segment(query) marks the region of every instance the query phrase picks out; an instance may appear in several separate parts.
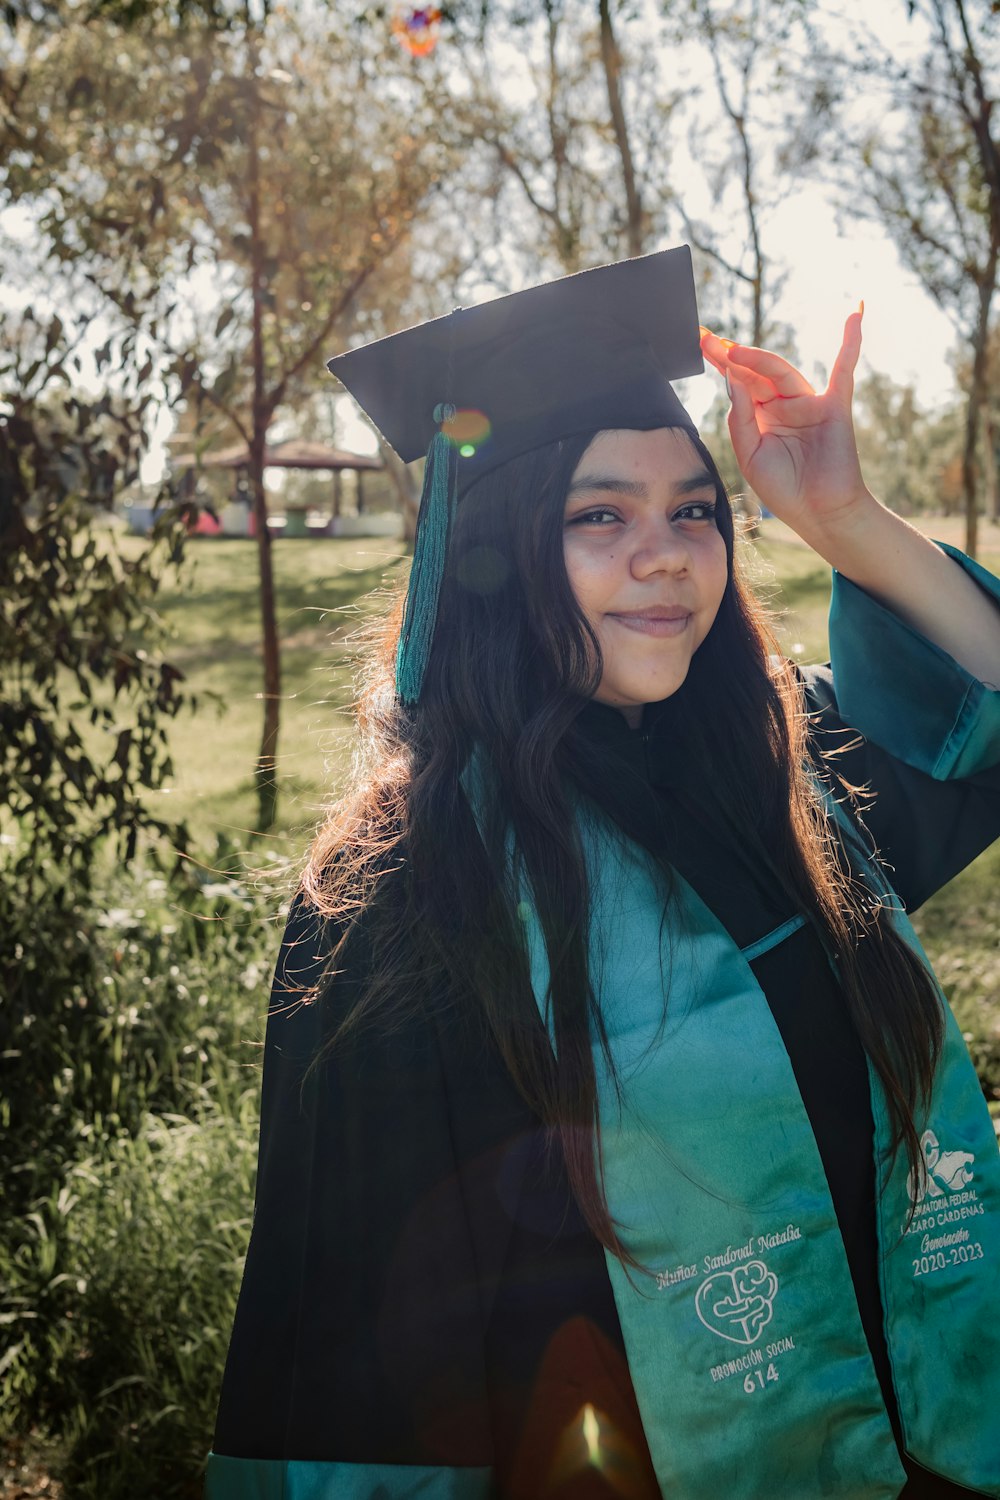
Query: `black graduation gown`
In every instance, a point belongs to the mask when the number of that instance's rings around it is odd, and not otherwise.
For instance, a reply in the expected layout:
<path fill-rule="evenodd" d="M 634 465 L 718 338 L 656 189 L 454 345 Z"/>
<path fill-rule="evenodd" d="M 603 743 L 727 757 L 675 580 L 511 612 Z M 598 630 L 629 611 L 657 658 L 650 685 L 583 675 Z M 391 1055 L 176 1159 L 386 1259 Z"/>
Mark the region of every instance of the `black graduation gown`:
<path fill-rule="evenodd" d="M 512 1087 L 499 1056 L 450 1010 L 431 1011 L 390 1034 L 358 1033 L 308 1076 L 306 1070 L 326 1035 L 348 1008 L 373 959 L 362 927 L 334 984 L 317 1005 L 298 998 L 320 975 L 328 939 L 314 913 L 295 903 L 278 963 L 265 1047 L 260 1165 L 254 1226 L 222 1392 L 214 1453 L 246 1459 L 312 1460 L 351 1466 L 344 1495 L 410 1495 L 404 1475 L 489 1470 L 489 1494 L 509 1500 L 541 1497 L 658 1496 L 634 1397 L 603 1250 L 583 1225 L 557 1154 L 545 1153 L 541 1129 Z M 826 1169 L 864 1324 L 891 1417 L 896 1421 L 877 1285 L 871 1114 L 865 1061 L 825 956 L 808 926 L 757 960 L 753 968 L 782 1033 Z M 838 761 L 844 775 L 876 793 L 866 821 L 911 912 L 1000 833 L 1000 767 L 961 782 L 937 782 L 861 740 Z M 793 915 L 727 833 L 707 823 L 671 781 L 668 703 L 634 736 L 615 710 L 585 709 L 587 731 L 603 741 L 611 763 L 629 766 L 637 797 L 655 798 L 664 809 L 665 853 L 743 947 Z M 588 1404 L 603 1413 L 615 1434 L 614 1481 L 586 1461 L 581 1421 Z M 810 706 L 823 712 L 818 733 L 856 739 L 840 722 L 831 673 L 821 668 L 804 672 Z M 969 1494 L 910 1466 L 905 1500 Z M 398 1465 L 399 1487 L 385 1479 L 385 1464 Z"/>

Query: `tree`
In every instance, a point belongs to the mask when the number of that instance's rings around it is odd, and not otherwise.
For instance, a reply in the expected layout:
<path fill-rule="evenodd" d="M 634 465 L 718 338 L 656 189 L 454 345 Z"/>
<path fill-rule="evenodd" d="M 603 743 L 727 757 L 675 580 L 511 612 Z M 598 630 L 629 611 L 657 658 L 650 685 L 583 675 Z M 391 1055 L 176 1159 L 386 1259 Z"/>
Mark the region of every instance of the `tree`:
<path fill-rule="evenodd" d="M 855 141 L 862 169 L 861 189 L 874 213 L 891 233 L 902 260 L 954 322 L 970 353 L 962 458 L 967 552 L 975 556 L 980 498 L 980 433 L 988 379 L 988 344 L 1000 256 L 1000 138 L 993 118 L 1000 92 L 1000 63 L 994 5 L 988 0 L 908 0 L 911 21 L 925 28 L 924 52 L 914 64 L 899 63 L 870 46 L 863 74 L 869 83 L 874 76 L 883 82 L 878 119 Z M 857 71 L 857 59 L 843 60 L 841 66 Z M 851 201 L 856 204 L 858 184 L 851 180 Z"/>
<path fill-rule="evenodd" d="M 855 427 L 863 471 L 870 488 L 887 506 L 902 515 L 933 513 L 948 507 L 946 476 L 950 465 L 961 461 L 963 417 L 957 406 L 929 414 L 920 407 L 913 385 L 898 383 L 883 373 L 873 372 L 857 382 L 855 394 Z"/>
<path fill-rule="evenodd" d="M 677 92 L 666 85 L 654 54 L 610 0 L 594 0 L 589 16 L 565 0 L 529 0 L 520 4 L 489 4 L 455 13 L 447 41 L 449 66 L 423 72 L 424 87 L 439 101 L 440 128 L 463 158 L 463 181 L 450 189 L 461 203 L 477 197 L 479 219 L 485 201 L 495 231 L 494 244 L 475 266 L 480 287 L 487 278 L 502 289 L 653 249 L 668 225 L 669 122 Z"/>
<path fill-rule="evenodd" d="M 87 901 L 101 849 L 111 840 L 121 866 L 133 861 L 141 836 L 182 851 L 187 830 L 157 815 L 149 798 L 171 774 L 165 726 L 185 704 L 181 674 L 162 654 L 162 632 L 154 605 L 160 580 L 178 554 L 178 521 L 165 515 L 151 543 L 135 558 L 120 553 L 108 529 L 94 526 L 95 496 L 102 504 L 138 471 L 142 409 L 108 395 L 90 399 L 72 389 L 59 347 L 63 329 L 24 317 L 0 359 L 0 833 L 0 991 L 4 1035 L 0 1118 L 17 1184 L 6 1179 L 0 1200 L 22 1202 L 52 1148 L 60 1157 L 71 1121 L 108 1112 L 115 1102 L 99 1015 L 102 999 Z"/>
<path fill-rule="evenodd" d="M 772 326 L 771 311 L 785 277 L 779 260 L 767 250 L 767 218 L 800 175 L 805 137 L 802 132 L 803 118 L 825 108 L 823 82 L 808 68 L 808 6 L 797 0 L 692 0 L 684 13 L 664 7 L 676 45 L 697 46 L 707 62 L 711 85 L 698 86 L 691 98 L 689 136 L 690 155 L 702 168 L 713 199 L 709 215 L 696 213 L 679 198 L 676 204 L 686 237 L 711 268 L 720 271 L 736 305 L 733 333 L 756 345 L 783 343 L 783 331 Z"/>
<path fill-rule="evenodd" d="M 296 16 L 277 12 L 260 20 L 241 6 L 225 25 L 181 28 L 160 16 L 128 29 L 113 21 L 68 26 L 37 38 L 26 26 L 19 31 L 20 62 L 0 80 L 9 143 L 8 192 L 33 212 L 65 281 L 83 286 L 149 352 L 150 372 L 186 384 L 192 400 L 223 415 L 247 446 L 258 546 L 264 667 L 262 736 L 256 771 L 260 829 L 274 823 L 281 679 L 263 464 L 267 432 L 277 413 L 327 378 L 322 362 L 351 332 L 377 332 L 407 301 L 411 270 L 404 253 L 418 213 L 432 195 L 446 161 L 425 116 L 422 94 L 398 76 L 379 77 L 382 38 L 370 29 L 351 28 L 346 5 Z"/>
<path fill-rule="evenodd" d="M 986 514 L 995 523 L 1000 522 L 1000 377 L 1000 327 L 994 322 L 988 338 L 986 392 L 982 415 L 982 430 L 980 442 L 980 451 L 986 502 Z M 968 398 L 973 372 L 973 362 L 967 357 L 958 361 L 957 370 L 959 386 Z"/>
<path fill-rule="evenodd" d="M 610 120 L 621 167 L 622 185 L 625 203 L 625 236 L 628 256 L 637 256 L 643 253 L 648 239 L 649 217 L 643 205 L 642 190 L 636 171 L 621 85 L 622 57 L 613 26 L 610 0 L 599 0 L 599 28 L 601 57 L 607 90 Z"/>

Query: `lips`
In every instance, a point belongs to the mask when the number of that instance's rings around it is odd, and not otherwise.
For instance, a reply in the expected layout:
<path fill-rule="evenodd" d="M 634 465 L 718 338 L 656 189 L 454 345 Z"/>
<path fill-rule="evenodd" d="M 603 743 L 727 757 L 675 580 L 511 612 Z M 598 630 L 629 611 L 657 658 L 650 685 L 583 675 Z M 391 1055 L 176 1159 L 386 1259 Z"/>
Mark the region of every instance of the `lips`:
<path fill-rule="evenodd" d="M 650 606 L 643 609 L 636 610 L 612 612 L 616 618 L 645 619 L 676 619 L 687 618 L 691 612 L 690 608 L 679 605 L 664 605 L 660 606 Z"/>
<path fill-rule="evenodd" d="M 692 612 L 682 606 L 655 606 L 641 610 L 608 613 L 607 618 L 631 631 L 656 637 L 666 638 L 681 635 L 686 628 L 692 616 Z"/>

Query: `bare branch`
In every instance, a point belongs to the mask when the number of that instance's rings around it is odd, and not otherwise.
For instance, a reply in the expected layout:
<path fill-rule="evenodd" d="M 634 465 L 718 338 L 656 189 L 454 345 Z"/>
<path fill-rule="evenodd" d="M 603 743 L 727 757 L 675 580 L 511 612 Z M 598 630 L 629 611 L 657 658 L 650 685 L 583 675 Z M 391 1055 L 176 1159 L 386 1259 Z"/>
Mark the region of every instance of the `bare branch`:
<path fill-rule="evenodd" d="M 538 198 L 528 182 L 521 163 L 501 140 L 496 136 L 484 140 L 496 151 L 500 163 L 515 177 L 532 208 L 540 215 L 559 226 L 561 219 L 557 206 L 546 205 Z"/>
<path fill-rule="evenodd" d="M 717 264 L 729 275 L 748 284 L 753 285 L 753 276 L 737 265 L 729 260 L 712 244 L 703 238 L 701 232 L 681 207 L 680 212 L 686 238 L 698 252 L 713 260 Z"/>

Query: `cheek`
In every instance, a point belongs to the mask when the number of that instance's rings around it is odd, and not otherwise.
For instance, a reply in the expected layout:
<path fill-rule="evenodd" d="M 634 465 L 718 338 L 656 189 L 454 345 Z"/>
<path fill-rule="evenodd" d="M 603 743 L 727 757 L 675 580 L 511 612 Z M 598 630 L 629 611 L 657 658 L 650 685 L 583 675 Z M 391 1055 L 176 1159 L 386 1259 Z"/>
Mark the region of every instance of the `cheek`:
<path fill-rule="evenodd" d="M 615 564 L 614 553 L 585 548 L 569 538 L 564 544 L 564 562 L 568 582 L 577 602 L 585 614 L 591 617 L 601 612 L 602 601 L 608 589 Z"/>
<path fill-rule="evenodd" d="M 729 580 L 729 568 L 724 538 L 717 532 L 706 557 L 703 575 L 706 600 L 715 604 L 713 614 L 721 604 Z"/>

